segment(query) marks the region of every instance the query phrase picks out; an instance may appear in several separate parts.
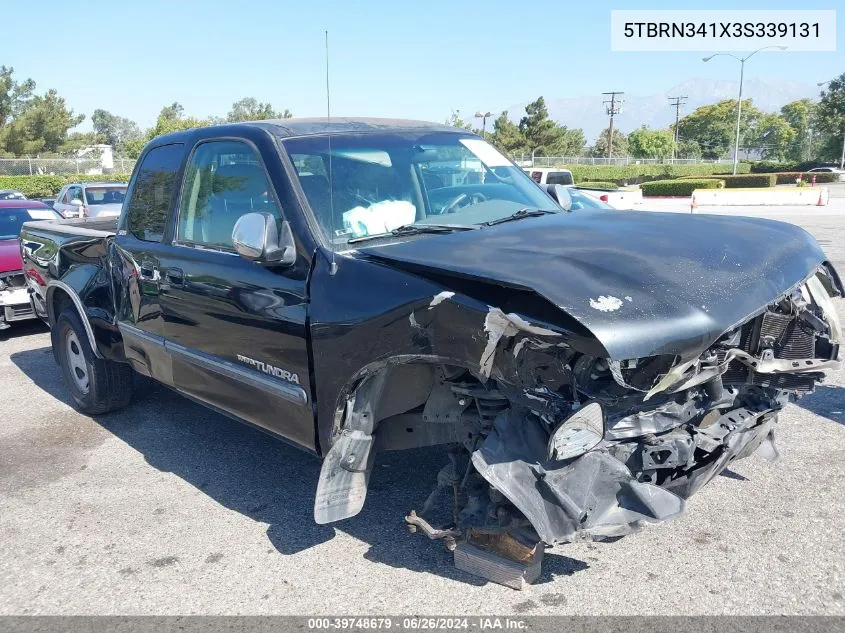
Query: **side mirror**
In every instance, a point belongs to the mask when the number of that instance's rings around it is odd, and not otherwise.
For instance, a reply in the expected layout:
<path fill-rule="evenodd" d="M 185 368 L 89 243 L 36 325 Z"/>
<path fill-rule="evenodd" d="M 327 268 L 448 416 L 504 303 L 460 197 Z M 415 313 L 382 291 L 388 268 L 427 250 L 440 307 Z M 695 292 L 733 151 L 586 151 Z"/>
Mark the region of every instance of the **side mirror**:
<path fill-rule="evenodd" d="M 559 207 L 565 211 L 571 211 L 572 207 L 572 200 L 568 188 L 564 186 L 556 184 L 544 185 L 549 196 L 553 198 L 557 203 Z"/>
<path fill-rule="evenodd" d="M 70 204 L 73 206 L 82 207 L 83 203 L 81 199 L 76 198 L 72 200 L 71 199 Z"/>
<path fill-rule="evenodd" d="M 554 430 L 550 438 L 548 446 L 548 459 L 553 460 L 565 460 L 577 457 L 593 449 L 600 444 L 604 437 L 604 416 L 602 408 L 598 402 L 593 401 L 586 404 L 563 420 Z"/>
<path fill-rule="evenodd" d="M 253 212 L 241 216 L 235 223 L 232 234 L 233 245 L 237 253 L 244 258 L 257 263 L 267 265 L 290 266 L 296 261 L 296 249 L 289 223 L 283 220 L 280 228 L 274 216 L 265 212 Z"/>

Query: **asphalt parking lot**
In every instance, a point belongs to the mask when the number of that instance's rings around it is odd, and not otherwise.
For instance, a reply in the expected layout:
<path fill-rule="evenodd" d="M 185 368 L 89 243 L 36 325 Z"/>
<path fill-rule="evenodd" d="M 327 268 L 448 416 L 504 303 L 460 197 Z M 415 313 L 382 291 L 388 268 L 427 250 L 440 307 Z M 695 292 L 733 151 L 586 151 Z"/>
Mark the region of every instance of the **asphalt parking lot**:
<path fill-rule="evenodd" d="M 93 419 L 74 412 L 65 396 L 44 327 L 33 323 L 0 334 L 0 385 L 2 389 L 0 444 L 0 614 L 524 614 L 845 614 L 845 370 L 836 371 L 818 391 L 784 410 L 777 433 L 781 459 L 773 464 L 754 456 L 740 462 L 694 497 L 684 518 L 613 542 L 572 544 L 549 551 L 540 582 L 520 593 L 456 571 L 443 545 L 406 532 L 402 514 L 422 504 L 443 461 L 439 450 L 386 454 L 378 460 L 363 513 L 331 527 L 313 524 L 312 507 L 319 465 L 316 460 L 266 436 L 206 410 L 158 386 L 141 380 L 136 398 L 127 410 Z M 726 212 L 759 215 L 800 224 L 818 238 L 841 272 L 845 270 L 845 185 L 825 208 L 733 208 Z M 845 300 L 836 304 L 845 321 Z"/>

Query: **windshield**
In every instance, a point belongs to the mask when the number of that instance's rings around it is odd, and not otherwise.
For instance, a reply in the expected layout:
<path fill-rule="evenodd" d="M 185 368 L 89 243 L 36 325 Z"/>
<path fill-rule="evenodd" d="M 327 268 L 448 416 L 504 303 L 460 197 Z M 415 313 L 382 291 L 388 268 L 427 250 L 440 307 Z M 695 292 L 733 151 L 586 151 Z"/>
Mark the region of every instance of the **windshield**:
<path fill-rule="evenodd" d="M 285 140 L 283 144 L 293 163 L 304 191 L 321 227 L 334 244 L 343 246 L 350 239 L 383 234 L 409 224 L 479 225 L 511 215 L 524 208 L 559 210 L 552 199 L 518 168 L 485 141 L 473 136 L 450 133 L 402 133 L 387 134 L 354 134 L 306 137 Z M 331 191 L 329 187 L 329 141 L 331 146 Z"/>
<path fill-rule="evenodd" d="M 18 239 L 19 235 L 23 223 L 31 220 L 42 220 L 59 219 L 62 217 L 54 211 L 49 209 L 3 208 L 0 211 L 0 240 Z"/>
<path fill-rule="evenodd" d="M 126 193 L 126 186 L 98 186 L 94 187 L 86 187 L 85 194 L 88 205 L 115 204 L 122 204 Z"/>

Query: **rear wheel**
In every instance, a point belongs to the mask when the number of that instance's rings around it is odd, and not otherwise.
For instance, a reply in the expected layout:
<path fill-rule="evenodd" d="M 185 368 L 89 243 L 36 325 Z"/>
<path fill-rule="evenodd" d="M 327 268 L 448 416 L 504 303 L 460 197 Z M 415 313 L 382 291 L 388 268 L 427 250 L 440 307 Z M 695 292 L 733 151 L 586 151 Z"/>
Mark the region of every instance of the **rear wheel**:
<path fill-rule="evenodd" d="M 65 386 L 75 405 L 80 411 L 92 415 L 105 413 L 125 407 L 131 399 L 132 391 L 133 370 L 128 365 L 96 357 L 90 345 L 88 337 L 80 318 L 74 309 L 68 308 L 60 314 L 51 333 L 54 353 L 62 372 Z"/>

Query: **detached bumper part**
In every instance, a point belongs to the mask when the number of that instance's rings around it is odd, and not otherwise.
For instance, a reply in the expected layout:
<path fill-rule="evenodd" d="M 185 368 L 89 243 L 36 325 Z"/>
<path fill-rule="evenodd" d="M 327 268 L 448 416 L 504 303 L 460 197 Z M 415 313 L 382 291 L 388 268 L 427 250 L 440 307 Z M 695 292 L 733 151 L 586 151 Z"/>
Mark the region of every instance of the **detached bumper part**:
<path fill-rule="evenodd" d="M 561 462 L 539 461 L 536 456 L 546 454 L 547 434 L 531 416 L 518 417 L 504 413 L 496 419 L 493 430 L 479 449 L 471 455 L 476 470 L 524 514 L 536 531 L 541 541 L 547 544 L 570 542 L 581 536 L 598 537 L 620 536 L 635 531 L 647 523 L 659 523 L 676 517 L 683 513 L 686 504 L 682 498 L 653 484 L 638 482 L 626 466 L 605 452 L 593 451 L 571 461 Z"/>
<path fill-rule="evenodd" d="M 36 315 L 32 308 L 26 287 L 18 288 L 13 287 L 8 289 L 0 290 L 0 330 L 8 328 L 8 323 L 16 321 L 34 319 Z"/>

